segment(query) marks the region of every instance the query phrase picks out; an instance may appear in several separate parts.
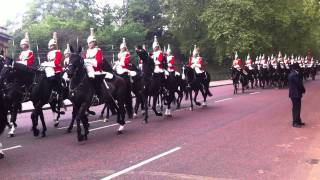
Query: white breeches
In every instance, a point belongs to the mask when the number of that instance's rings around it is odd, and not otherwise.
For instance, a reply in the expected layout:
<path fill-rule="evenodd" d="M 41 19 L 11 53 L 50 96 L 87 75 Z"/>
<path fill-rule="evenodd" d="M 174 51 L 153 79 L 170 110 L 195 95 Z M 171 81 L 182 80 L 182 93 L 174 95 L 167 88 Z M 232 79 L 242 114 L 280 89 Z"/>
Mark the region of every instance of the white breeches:
<path fill-rule="evenodd" d="M 85 69 L 86 67 L 87 74 L 89 78 L 94 78 L 95 76 L 95 72 L 93 66 L 90 64 L 85 64 Z"/>
<path fill-rule="evenodd" d="M 160 67 L 156 65 L 154 71 L 154 73 L 163 73 L 164 71 L 164 70 L 160 68 Z"/>
<path fill-rule="evenodd" d="M 47 78 L 52 77 L 55 75 L 55 72 L 53 67 L 45 67 L 45 71 L 46 75 Z"/>

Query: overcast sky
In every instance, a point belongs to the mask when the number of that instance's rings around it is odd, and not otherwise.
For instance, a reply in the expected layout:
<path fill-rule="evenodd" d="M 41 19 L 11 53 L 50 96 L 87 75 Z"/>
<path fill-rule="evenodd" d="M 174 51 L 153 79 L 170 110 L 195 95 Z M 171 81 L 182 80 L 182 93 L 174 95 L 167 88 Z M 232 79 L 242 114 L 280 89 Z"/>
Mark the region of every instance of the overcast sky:
<path fill-rule="evenodd" d="M 0 0 L 0 26 L 4 26 L 8 19 L 9 20 L 13 20 L 16 22 L 21 22 L 22 17 L 23 13 L 27 10 L 27 4 L 33 1 L 34 0 Z M 102 4 L 106 2 L 110 3 L 112 6 L 116 5 L 120 5 L 122 4 L 122 0 L 95 0 L 99 3 Z"/>

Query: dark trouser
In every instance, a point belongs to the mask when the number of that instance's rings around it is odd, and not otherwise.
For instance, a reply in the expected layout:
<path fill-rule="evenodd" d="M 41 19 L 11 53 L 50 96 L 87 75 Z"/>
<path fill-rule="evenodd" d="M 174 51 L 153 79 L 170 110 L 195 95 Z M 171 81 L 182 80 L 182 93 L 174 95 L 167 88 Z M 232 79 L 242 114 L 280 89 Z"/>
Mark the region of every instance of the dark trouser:
<path fill-rule="evenodd" d="M 291 98 L 292 104 L 293 105 L 292 108 L 293 124 L 297 124 L 301 123 L 300 113 L 301 111 L 301 97 L 299 98 Z"/>

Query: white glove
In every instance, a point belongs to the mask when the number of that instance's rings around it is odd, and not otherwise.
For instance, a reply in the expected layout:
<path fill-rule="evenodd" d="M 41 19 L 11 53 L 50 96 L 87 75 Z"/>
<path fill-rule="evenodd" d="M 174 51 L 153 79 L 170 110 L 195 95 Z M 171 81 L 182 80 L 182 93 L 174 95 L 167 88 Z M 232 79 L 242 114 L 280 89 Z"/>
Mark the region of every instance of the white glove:
<path fill-rule="evenodd" d="M 169 62 L 168 67 L 172 67 L 172 64 L 170 63 Z"/>
<path fill-rule="evenodd" d="M 160 65 L 161 64 L 160 61 L 156 60 L 155 61 L 155 65 Z"/>
<path fill-rule="evenodd" d="M 89 64 L 93 66 L 93 67 L 97 67 L 97 61 L 94 59 L 84 59 L 85 64 L 88 65 Z"/>
<path fill-rule="evenodd" d="M 53 61 L 47 61 L 42 63 L 41 62 L 41 66 L 46 67 L 55 67 L 55 65 Z"/>

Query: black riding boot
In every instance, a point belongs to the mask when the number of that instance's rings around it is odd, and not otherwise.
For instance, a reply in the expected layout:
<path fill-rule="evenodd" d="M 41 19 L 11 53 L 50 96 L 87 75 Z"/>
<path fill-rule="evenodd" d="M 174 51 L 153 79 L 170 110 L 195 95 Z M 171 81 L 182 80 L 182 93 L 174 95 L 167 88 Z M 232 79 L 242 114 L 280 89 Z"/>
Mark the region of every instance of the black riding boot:
<path fill-rule="evenodd" d="M 93 78 L 89 78 L 89 82 L 90 82 L 94 90 L 94 95 L 92 100 L 92 104 L 94 105 L 98 105 L 100 100 L 99 99 L 100 91 L 99 93 L 98 86 L 95 79 Z"/>

